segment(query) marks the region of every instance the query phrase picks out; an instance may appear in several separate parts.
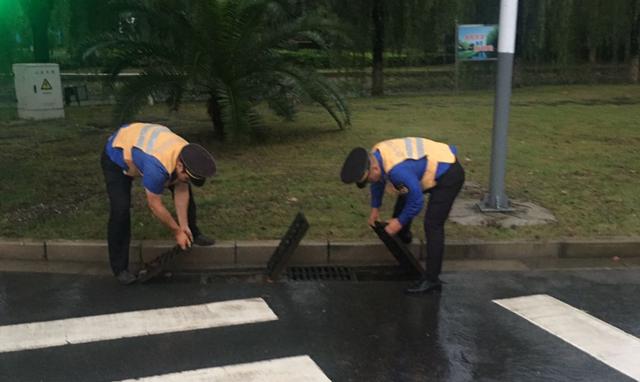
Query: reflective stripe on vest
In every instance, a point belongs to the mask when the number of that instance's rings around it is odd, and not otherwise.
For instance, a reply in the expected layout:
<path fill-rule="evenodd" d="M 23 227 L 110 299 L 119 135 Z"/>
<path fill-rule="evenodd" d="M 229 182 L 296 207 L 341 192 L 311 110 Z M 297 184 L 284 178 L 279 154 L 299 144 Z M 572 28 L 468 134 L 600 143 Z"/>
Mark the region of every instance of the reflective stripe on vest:
<path fill-rule="evenodd" d="M 384 141 L 377 144 L 372 148 L 372 153 L 378 150 L 382 158 L 384 171 L 387 175 L 398 164 L 408 159 L 418 160 L 427 157 L 427 166 L 424 174 L 421 180 L 423 190 L 430 189 L 436 185 L 435 177 L 439 163 L 454 163 L 456 159 L 449 146 L 446 144 L 423 138 L 411 137 Z"/>
<path fill-rule="evenodd" d="M 133 162 L 132 155 L 132 150 L 134 146 L 145 153 L 158 159 L 170 175 L 175 169 L 177 161 L 182 148 L 189 143 L 179 136 L 172 132 L 165 126 L 154 124 L 134 123 L 120 129 L 113 141 L 113 147 L 122 148 L 124 160 L 128 167 L 127 174 L 131 176 L 138 176 L 142 174 Z"/>

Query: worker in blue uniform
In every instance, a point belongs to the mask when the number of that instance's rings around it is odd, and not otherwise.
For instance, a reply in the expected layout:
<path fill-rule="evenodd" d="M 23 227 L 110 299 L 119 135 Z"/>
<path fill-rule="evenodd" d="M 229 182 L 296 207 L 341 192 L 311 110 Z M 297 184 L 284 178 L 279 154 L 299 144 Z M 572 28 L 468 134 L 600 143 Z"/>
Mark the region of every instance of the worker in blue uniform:
<path fill-rule="evenodd" d="M 146 196 L 148 206 L 156 218 L 173 232 L 177 245 L 185 249 L 193 244 L 202 245 L 213 245 L 215 241 L 202 234 L 196 224 L 196 208 L 190 185 L 202 186 L 206 178 L 215 174 L 216 170 L 215 162 L 211 154 L 201 146 L 188 142 L 162 125 L 143 123 L 132 123 L 123 126 L 110 136 L 102 153 L 101 162 L 110 203 L 110 210 L 108 226 L 108 246 L 110 263 L 113 273 L 122 284 L 132 284 L 137 277 L 129 272 L 130 218 L 131 194 L 132 181 L 136 177 L 141 177 Z M 162 203 L 162 194 L 167 187 L 171 192 L 174 199 L 176 219 Z"/>
<path fill-rule="evenodd" d="M 424 204 L 425 194 L 430 194 L 424 218 L 424 226 L 426 241 L 426 274 L 416 285 L 407 289 L 405 293 L 412 294 L 428 293 L 442 290 L 442 282 L 439 277 L 442 266 L 444 252 L 445 230 L 444 226 L 455 200 L 463 185 L 465 177 L 464 169 L 457 159 L 457 147 L 423 138 L 408 137 L 383 141 L 377 144 L 369 151 L 361 147 L 354 148 L 345 160 L 341 172 L 341 180 L 348 184 L 355 183 L 360 189 L 370 183 L 371 209 L 368 224 L 372 226 L 379 220 L 379 212 L 385 191 L 397 195 L 392 218 L 384 228 L 389 235 L 397 235 L 404 243 L 412 242 L 411 222 L 421 211 Z"/>

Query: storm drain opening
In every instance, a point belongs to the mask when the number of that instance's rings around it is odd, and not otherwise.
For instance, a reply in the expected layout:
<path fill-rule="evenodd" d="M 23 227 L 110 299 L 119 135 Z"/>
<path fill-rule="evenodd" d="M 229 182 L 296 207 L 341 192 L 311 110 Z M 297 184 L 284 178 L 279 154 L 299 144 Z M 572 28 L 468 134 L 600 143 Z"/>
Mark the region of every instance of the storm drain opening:
<path fill-rule="evenodd" d="M 413 271 L 399 266 L 340 266 L 318 265 L 316 266 L 294 266 L 284 268 L 280 280 L 294 282 L 362 282 L 380 282 L 413 281 L 418 280 Z M 265 278 L 262 268 L 231 268 L 200 271 L 178 269 L 165 271 L 163 276 L 157 278 L 156 282 L 196 282 L 201 284 L 228 283 L 254 283 L 273 282 Z"/>
<path fill-rule="evenodd" d="M 288 281 L 358 281 L 355 273 L 351 268 L 342 266 L 306 266 L 304 267 L 288 267 L 286 273 Z"/>

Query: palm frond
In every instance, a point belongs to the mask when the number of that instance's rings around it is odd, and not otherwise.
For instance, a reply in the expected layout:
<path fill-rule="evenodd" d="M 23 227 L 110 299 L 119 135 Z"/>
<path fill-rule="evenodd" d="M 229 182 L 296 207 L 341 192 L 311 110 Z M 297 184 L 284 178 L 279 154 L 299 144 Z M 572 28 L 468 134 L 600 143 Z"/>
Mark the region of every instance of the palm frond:
<path fill-rule="evenodd" d="M 283 67 L 279 72 L 284 76 L 293 80 L 299 88 L 315 102 L 321 105 L 331 116 L 338 125 L 340 129 L 344 129 L 350 125 L 350 111 L 346 102 L 338 91 L 327 79 L 316 73 L 311 71 L 303 71 L 292 66 L 288 67 Z"/>
<path fill-rule="evenodd" d="M 232 84 L 225 84 L 225 86 L 219 90 L 219 101 L 222 107 L 223 114 L 222 116 L 227 126 L 232 127 L 228 131 L 232 139 L 237 139 L 244 136 L 250 136 L 253 131 L 259 126 L 260 120 L 255 118 L 252 112 L 252 105 L 248 96 L 242 87 Z"/>

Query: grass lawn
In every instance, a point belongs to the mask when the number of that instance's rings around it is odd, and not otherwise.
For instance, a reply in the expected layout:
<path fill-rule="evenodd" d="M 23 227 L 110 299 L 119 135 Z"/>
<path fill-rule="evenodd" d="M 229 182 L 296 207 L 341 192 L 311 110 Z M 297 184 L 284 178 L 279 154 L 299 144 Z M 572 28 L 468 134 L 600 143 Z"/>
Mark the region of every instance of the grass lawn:
<path fill-rule="evenodd" d="M 211 149 L 218 161 L 219 176 L 195 191 L 200 224 L 204 231 L 222 240 L 279 239 L 297 211 L 303 209 L 311 224 L 306 239 L 375 239 L 366 222 L 369 213 L 367 192 L 343 185 L 338 178 L 344 156 L 356 145 L 369 147 L 378 141 L 393 137 L 423 136 L 457 145 L 469 181 L 488 189 L 494 94 L 487 92 L 463 92 L 457 95 L 403 96 L 351 99 L 353 126 L 345 131 L 337 130 L 328 115 L 318 107 L 306 106 L 291 123 L 267 114 L 267 133 L 262 143 L 217 143 L 211 139 L 210 123 L 201 104 L 188 104 L 177 114 L 171 115 L 161 106 L 147 108 L 138 119 L 166 124 L 190 141 L 198 142 Z M 564 86 L 515 89 L 512 101 L 506 181 L 508 197 L 533 202 L 551 210 L 558 219 L 558 224 L 508 229 L 489 227 L 467 227 L 448 223 L 448 239 L 489 239 L 627 236 L 640 234 L 640 86 Z M 110 107 L 68 107 L 66 120 L 34 122 L 16 120 L 13 110 L 0 110 L 0 238 L 26 238 L 105 239 L 108 205 L 98 158 L 106 139 L 115 127 L 110 124 Z M 142 187 L 137 181 L 134 187 L 133 234 L 134 239 L 169 239 L 170 235 L 146 208 Z M 464 191 L 462 198 L 479 198 L 478 192 Z M 423 237 L 419 218 L 413 232 Z M 387 196 L 385 206 L 388 213 L 394 202 Z"/>

